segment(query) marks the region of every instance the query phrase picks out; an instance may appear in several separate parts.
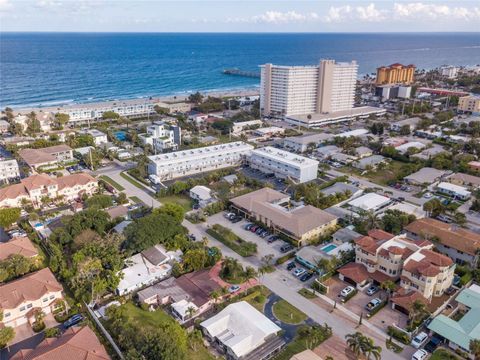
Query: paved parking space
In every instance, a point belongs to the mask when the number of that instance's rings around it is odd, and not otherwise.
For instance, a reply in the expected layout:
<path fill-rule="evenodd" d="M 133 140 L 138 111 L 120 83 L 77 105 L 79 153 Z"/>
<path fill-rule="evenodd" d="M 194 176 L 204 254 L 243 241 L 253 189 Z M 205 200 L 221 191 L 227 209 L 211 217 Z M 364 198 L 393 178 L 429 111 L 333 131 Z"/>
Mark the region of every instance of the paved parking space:
<path fill-rule="evenodd" d="M 404 314 L 392 309 L 388 304 L 368 321 L 385 331 L 389 325 L 395 324 L 401 327 L 405 327 L 407 323 L 408 317 Z M 382 290 L 371 296 L 368 295 L 363 292 L 359 292 L 345 304 L 345 307 L 359 316 L 362 312 L 366 316 L 367 312 L 364 307 L 373 299 L 376 298 L 384 299 L 388 295 Z M 326 295 L 331 299 L 339 301 L 341 300 L 339 294 L 341 290 L 348 286 L 352 286 L 349 283 L 342 281 L 336 276 L 327 280 L 326 283 L 329 287 L 329 293 Z"/>
<path fill-rule="evenodd" d="M 270 244 L 267 241 L 268 237 L 263 238 L 251 232 L 244 229 L 244 226 L 250 222 L 243 220 L 237 223 L 233 223 L 224 217 L 225 212 L 221 212 L 223 213 L 216 214 L 212 216 L 207 219 L 207 223 L 210 225 L 219 224 L 227 228 L 228 228 L 245 241 L 249 241 L 257 244 L 257 248 L 258 254 L 259 259 L 268 254 L 273 254 L 275 258 L 285 255 L 279 249 L 286 243 L 282 240 L 278 240 Z"/>

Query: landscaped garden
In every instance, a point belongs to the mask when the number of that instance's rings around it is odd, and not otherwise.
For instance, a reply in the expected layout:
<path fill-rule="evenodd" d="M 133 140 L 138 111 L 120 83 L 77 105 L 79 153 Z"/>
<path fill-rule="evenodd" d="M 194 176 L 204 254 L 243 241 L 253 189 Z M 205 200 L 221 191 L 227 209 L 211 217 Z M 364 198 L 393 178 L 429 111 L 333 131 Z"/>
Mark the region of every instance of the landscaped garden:
<path fill-rule="evenodd" d="M 172 195 L 161 197 L 160 196 L 159 200 L 162 204 L 169 203 L 174 203 L 179 205 L 183 207 L 186 212 L 190 211 L 192 208 L 192 201 L 189 197 L 185 195 L 180 194 L 178 195 Z"/>
<path fill-rule="evenodd" d="M 235 234 L 230 230 L 218 224 L 214 224 L 211 228 L 206 230 L 207 233 L 233 250 L 243 257 L 247 257 L 253 255 L 257 252 L 257 246 L 255 243 L 246 241 L 242 239 Z"/>

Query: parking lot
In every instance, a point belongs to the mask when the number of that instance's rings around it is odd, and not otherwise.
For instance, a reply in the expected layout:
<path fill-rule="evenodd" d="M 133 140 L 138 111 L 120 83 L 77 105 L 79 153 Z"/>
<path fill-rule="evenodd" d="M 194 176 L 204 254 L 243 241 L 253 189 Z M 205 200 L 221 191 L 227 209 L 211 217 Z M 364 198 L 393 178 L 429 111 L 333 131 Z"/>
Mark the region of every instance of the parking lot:
<path fill-rule="evenodd" d="M 390 325 L 395 324 L 403 328 L 407 325 L 408 316 L 393 309 L 389 305 L 385 305 L 382 309 L 371 318 L 369 322 L 386 331 L 387 327 Z M 368 312 L 365 307 L 373 298 L 385 299 L 387 295 L 382 289 L 374 295 L 370 296 L 365 293 L 360 291 L 347 302 L 344 306 L 359 316 L 362 312 L 365 318 Z M 342 281 L 336 276 L 327 280 L 326 283 L 328 285 L 329 289 L 327 296 L 333 300 L 339 301 L 341 300 L 340 293 L 346 286 L 353 286 L 346 282 Z"/>
<path fill-rule="evenodd" d="M 244 226 L 251 222 L 244 220 L 236 223 L 232 223 L 232 222 L 225 218 L 225 211 L 214 215 L 208 218 L 207 222 L 210 226 L 215 224 L 219 224 L 227 228 L 228 228 L 241 238 L 246 241 L 252 242 L 257 244 L 257 255 L 259 259 L 266 255 L 273 254 L 275 259 L 285 254 L 280 251 L 281 246 L 286 244 L 286 241 L 278 240 L 272 243 L 267 242 L 268 237 L 262 238 L 254 233 L 251 232 L 244 229 Z"/>

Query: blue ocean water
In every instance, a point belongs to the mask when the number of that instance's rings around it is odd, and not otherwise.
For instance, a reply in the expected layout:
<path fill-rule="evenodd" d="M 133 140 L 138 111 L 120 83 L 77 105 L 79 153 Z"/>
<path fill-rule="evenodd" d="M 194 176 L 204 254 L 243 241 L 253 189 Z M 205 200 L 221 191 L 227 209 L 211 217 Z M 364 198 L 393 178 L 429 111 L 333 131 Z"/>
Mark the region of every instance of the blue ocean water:
<path fill-rule="evenodd" d="M 84 102 L 177 94 L 199 90 L 213 90 L 243 88 L 258 86 L 259 79 L 228 76 L 221 73 L 224 68 L 238 67 L 243 70 L 258 70 L 258 65 L 267 62 L 289 65 L 316 64 L 320 58 L 332 58 L 338 61 L 358 60 L 361 74 L 374 72 L 376 67 L 396 62 L 416 64 L 418 68 L 430 69 L 443 64 L 472 65 L 480 63 L 480 33 L 414 33 L 392 34 L 228 34 L 102 33 L 0 33 L 0 106 L 24 106 L 51 105 L 72 102 Z"/>

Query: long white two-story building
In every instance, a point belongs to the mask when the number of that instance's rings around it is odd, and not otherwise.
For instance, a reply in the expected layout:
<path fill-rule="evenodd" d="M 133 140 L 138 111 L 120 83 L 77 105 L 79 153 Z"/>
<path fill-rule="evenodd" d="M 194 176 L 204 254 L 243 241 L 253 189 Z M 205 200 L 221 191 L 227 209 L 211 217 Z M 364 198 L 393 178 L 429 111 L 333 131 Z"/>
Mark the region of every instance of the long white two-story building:
<path fill-rule="evenodd" d="M 227 167 L 241 165 L 253 149 L 253 146 L 243 142 L 235 142 L 205 147 L 149 156 L 149 160 L 148 171 L 150 175 L 156 175 L 162 180 L 167 180 L 203 172 L 211 171 Z"/>
<path fill-rule="evenodd" d="M 268 146 L 253 150 L 248 160 L 250 167 L 257 169 L 265 173 L 272 173 L 279 178 L 288 178 L 296 182 L 301 183 L 309 181 L 317 178 L 318 166 L 318 161 L 305 157 L 283 150 Z"/>

